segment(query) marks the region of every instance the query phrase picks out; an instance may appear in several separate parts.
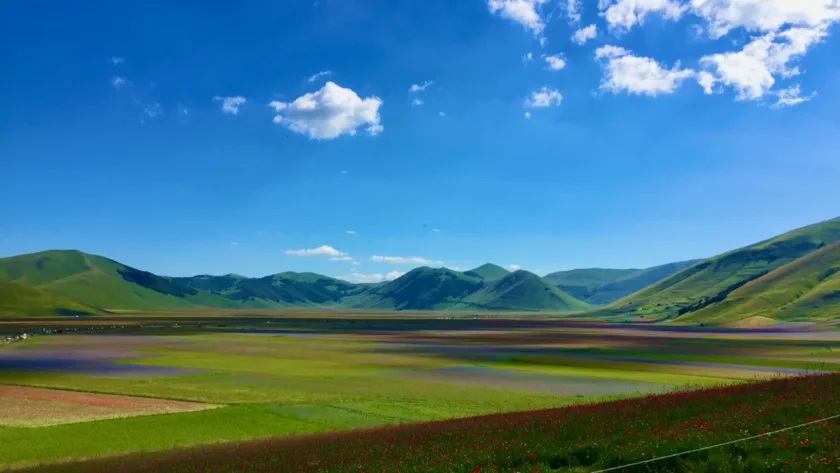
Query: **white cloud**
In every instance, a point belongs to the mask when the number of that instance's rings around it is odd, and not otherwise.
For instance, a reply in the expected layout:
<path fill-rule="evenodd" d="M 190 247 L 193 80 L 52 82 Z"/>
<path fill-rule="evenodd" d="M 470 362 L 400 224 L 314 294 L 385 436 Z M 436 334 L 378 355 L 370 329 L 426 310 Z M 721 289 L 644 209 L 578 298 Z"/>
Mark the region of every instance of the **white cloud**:
<path fill-rule="evenodd" d="M 528 29 L 535 35 L 540 36 L 545 27 L 545 23 L 538 10 L 547 0 L 488 0 L 487 5 L 491 14 L 497 14 L 502 17 L 513 21 L 520 24 Z"/>
<path fill-rule="evenodd" d="M 124 77 L 116 76 L 111 79 L 110 83 L 115 89 L 119 89 L 129 84 L 128 83 L 128 82 Z"/>
<path fill-rule="evenodd" d="M 714 38 L 718 38 L 737 28 L 743 28 L 749 31 L 768 32 L 775 32 L 787 25 L 810 28 L 817 28 L 840 20 L 840 3 L 836 0 L 691 0 L 692 12 L 707 21 L 709 34 Z"/>
<path fill-rule="evenodd" d="M 405 274 L 405 273 L 397 271 L 392 271 L 386 274 L 373 274 L 351 273 L 350 275 L 342 276 L 341 279 L 354 283 L 376 283 L 393 280 Z"/>
<path fill-rule="evenodd" d="M 531 113 L 526 111 L 525 113 L 524 111 L 524 116 L 526 119 L 530 119 L 531 117 Z"/>
<path fill-rule="evenodd" d="M 361 263 L 357 261 L 354 261 L 353 260 L 352 265 L 357 266 L 361 265 Z"/>
<path fill-rule="evenodd" d="M 163 113 L 162 106 L 157 102 L 152 102 L 150 103 L 145 103 L 141 104 L 142 106 L 142 114 L 149 118 L 154 118 Z"/>
<path fill-rule="evenodd" d="M 521 269 L 522 268 L 518 265 L 514 264 L 511 264 L 507 267 L 512 271 L 516 271 Z"/>
<path fill-rule="evenodd" d="M 547 87 L 543 87 L 538 91 L 532 92 L 531 96 L 525 100 L 525 106 L 532 108 L 543 108 L 552 106 L 559 106 L 562 101 L 562 94 L 558 91 Z"/>
<path fill-rule="evenodd" d="M 675 0 L 600 0 L 599 7 L 602 11 L 601 15 L 604 17 L 610 29 L 621 31 L 626 31 L 634 26 L 643 24 L 645 17 L 650 14 L 659 14 L 666 18 L 675 20 L 680 18 L 685 11 L 685 7 Z"/>
<path fill-rule="evenodd" d="M 566 66 L 566 61 L 559 55 L 552 55 L 544 57 L 545 61 L 551 70 L 563 70 Z"/>
<path fill-rule="evenodd" d="M 419 92 L 423 91 L 428 87 L 434 84 L 434 81 L 425 81 L 422 85 L 414 84 L 411 85 L 409 89 L 410 92 Z"/>
<path fill-rule="evenodd" d="M 707 73 L 698 79 L 706 92 L 710 93 L 713 86 L 717 83 L 731 87 L 736 91 L 737 100 L 759 100 L 770 92 L 776 81 L 775 76 L 789 78 L 800 74 L 799 67 L 789 65 L 793 60 L 804 55 L 810 46 L 822 40 L 828 34 L 824 27 L 817 28 L 791 28 L 780 33 L 768 33 L 754 39 L 743 47 L 742 51 L 715 54 L 703 57 L 701 63 Z"/>
<path fill-rule="evenodd" d="M 350 256 L 348 255 L 344 255 L 342 256 L 334 256 L 330 258 L 330 261 L 337 262 L 351 262 L 355 260 Z"/>
<path fill-rule="evenodd" d="M 446 113 L 442 111 L 440 113 L 439 111 L 439 116 L 444 117 L 446 116 Z"/>
<path fill-rule="evenodd" d="M 525 62 L 529 62 L 533 60 L 533 53 L 531 52 L 529 52 L 523 56 L 522 60 Z"/>
<path fill-rule="evenodd" d="M 592 24 L 583 28 L 576 30 L 572 37 L 572 40 L 579 45 L 583 45 L 588 41 L 597 37 L 597 28 L 595 24 Z"/>
<path fill-rule="evenodd" d="M 799 84 L 787 88 L 779 90 L 776 94 L 777 98 L 777 102 L 771 107 L 776 108 L 781 108 L 793 106 L 803 103 L 810 100 L 817 95 L 813 92 L 807 96 L 802 96 Z"/>
<path fill-rule="evenodd" d="M 374 262 L 379 262 L 395 264 L 408 264 L 431 265 L 443 265 L 442 261 L 429 260 L 425 258 L 413 256 L 414 257 L 386 256 L 374 255 L 369 259 Z"/>
<path fill-rule="evenodd" d="M 111 60 L 114 66 L 121 64 L 125 61 L 125 58 L 124 57 L 112 56 Z"/>
<path fill-rule="evenodd" d="M 222 103 L 222 112 L 229 114 L 238 114 L 240 106 L 246 103 L 247 99 L 241 96 L 230 96 L 226 97 L 216 96 L 212 98 L 214 101 L 218 101 Z"/>
<path fill-rule="evenodd" d="M 424 101 L 418 98 L 414 98 L 412 102 L 412 106 L 418 106 L 423 105 Z"/>
<path fill-rule="evenodd" d="M 349 235 L 357 235 L 357 232 L 353 230 L 346 230 L 345 233 Z"/>
<path fill-rule="evenodd" d="M 622 92 L 630 94 L 654 96 L 661 94 L 673 93 L 684 80 L 695 76 L 695 71 L 688 69 L 681 69 L 678 62 L 670 69 L 664 69 L 652 58 L 634 56 L 624 48 L 608 45 L 597 49 L 595 55 L 597 60 L 601 60 L 604 72 L 600 88 L 615 94 Z"/>
<path fill-rule="evenodd" d="M 566 12 L 568 18 L 572 23 L 576 25 L 580 23 L 581 19 L 581 10 L 582 6 L 581 4 L 581 0 L 567 0 Z"/>
<path fill-rule="evenodd" d="M 374 96 L 362 99 L 351 89 L 342 87 L 330 81 L 318 91 L 306 94 L 289 103 L 275 101 L 268 103 L 277 113 L 272 121 L 286 127 L 296 133 L 307 135 L 310 139 L 333 139 L 343 135 L 355 135 L 358 128 L 365 126 L 368 134 L 375 136 L 383 130 L 380 120 L 379 109 L 382 104 L 382 100 Z"/>
<path fill-rule="evenodd" d="M 330 246 L 324 245 L 316 248 L 310 249 L 288 250 L 285 251 L 285 254 L 289 255 L 302 257 L 321 256 L 325 256 L 338 257 L 345 256 L 345 254 L 341 252 Z"/>
<path fill-rule="evenodd" d="M 332 71 L 328 70 L 324 70 L 314 74 L 307 79 L 308 82 L 314 82 L 320 78 L 326 76 L 331 75 Z"/>

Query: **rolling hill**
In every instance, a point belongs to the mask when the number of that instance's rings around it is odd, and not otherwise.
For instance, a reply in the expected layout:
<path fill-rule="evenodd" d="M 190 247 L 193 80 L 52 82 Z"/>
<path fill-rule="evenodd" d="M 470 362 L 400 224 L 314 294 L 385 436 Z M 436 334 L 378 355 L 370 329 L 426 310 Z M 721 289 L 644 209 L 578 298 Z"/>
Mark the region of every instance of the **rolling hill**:
<path fill-rule="evenodd" d="M 343 305 L 354 308 L 378 309 L 417 310 L 444 310 L 453 308 L 465 297 L 480 289 L 484 286 L 484 280 L 445 268 L 420 267 L 412 270 L 393 281 L 364 290 L 346 300 Z"/>
<path fill-rule="evenodd" d="M 0 317 L 7 316 L 27 316 L 31 315 L 42 316 L 57 316 L 90 315 L 98 313 L 96 310 L 68 300 L 57 297 L 43 290 L 24 284 L 0 280 Z"/>
<path fill-rule="evenodd" d="M 561 290 L 576 298 L 593 305 L 605 305 L 631 294 L 667 277 L 702 260 L 692 260 L 662 265 L 645 269 L 614 269 L 592 268 L 557 272 L 546 275 L 544 279 Z"/>
<path fill-rule="evenodd" d="M 840 242 L 822 248 L 749 282 L 727 294 L 724 299 L 679 317 L 674 321 L 681 322 L 693 322 L 722 323 L 756 317 L 768 318 L 782 321 L 807 319 L 812 322 L 840 317 Z"/>
<path fill-rule="evenodd" d="M 804 227 L 758 243 L 722 254 L 693 265 L 639 291 L 610 304 L 604 313 L 623 316 L 641 316 L 659 319 L 672 318 L 700 310 L 707 306 L 723 301 L 728 295 L 744 285 L 817 250 L 840 241 L 840 217 L 831 220 Z"/>
<path fill-rule="evenodd" d="M 55 250 L 0 259 L 0 279 L 26 285 L 61 299 L 65 299 L 94 309 L 144 309 L 214 307 L 236 307 L 237 303 L 220 295 L 183 286 L 169 279 L 123 265 L 110 259 L 73 250 Z"/>
<path fill-rule="evenodd" d="M 592 308 L 592 306 L 571 296 L 555 287 L 535 274 L 522 270 L 518 270 L 503 277 L 490 282 L 482 288 L 464 299 L 464 305 L 473 308 L 479 308 L 491 310 L 541 310 L 564 311 L 584 311 Z"/>
<path fill-rule="evenodd" d="M 486 263 L 476 268 L 464 272 L 465 275 L 478 278 L 487 281 L 498 279 L 503 277 L 510 273 L 508 270 L 497 265 L 489 263 Z"/>

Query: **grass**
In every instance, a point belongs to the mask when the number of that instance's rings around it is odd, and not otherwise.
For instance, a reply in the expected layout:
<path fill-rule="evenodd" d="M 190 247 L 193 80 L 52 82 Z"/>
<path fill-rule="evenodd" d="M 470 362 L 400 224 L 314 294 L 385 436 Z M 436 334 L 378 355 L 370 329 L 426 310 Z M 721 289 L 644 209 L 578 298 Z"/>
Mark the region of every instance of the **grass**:
<path fill-rule="evenodd" d="M 840 375 L 784 379 L 753 384 L 538 411 L 523 412 L 308 437 L 222 445 L 147 455 L 140 455 L 48 468 L 43 471 L 96 473 L 105 471 L 188 473 L 210 471 L 220 473 L 245 471 L 255 473 L 284 471 L 328 473 L 364 472 L 371 473 L 478 473 L 491 471 L 501 473 L 580 473 L 616 467 L 748 437 L 836 415 L 840 410 Z M 708 472 L 751 473 L 837 472 L 838 464 L 836 445 L 840 442 L 840 426 L 836 419 L 781 433 L 702 451 L 667 458 L 620 471 L 660 473 L 701 473 Z"/>
<path fill-rule="evenodd" d="M 631 327 L 572 324 L 542 319 L 486 320 L 300 318 L 214 318 L 212 324 L 191 327 L 183 318 L 125 316 L 127 336 L 118 330 L 109 334 L 44 336 L 0 348 L 0 360 L 8 369 L 0 370 L 0 384 L 19 385 L 219 404 L 225 405 L 213 410 L 32 428 L 0 427 L 0 442 L 3 446 L 0 468 L 192 446 L 201 444 L 474 416 L 503 412 L 543 409 L 603 399 L 597 395 L 548 394 L 531 390 L 528 379 L 536 377 L 562 384 L 591 380 L 594 386 L 646 383 L 657 390 L 747 382 L 757 373 L 681 366 L 675 363 L 613 362 L 597 358 L 604 355 L 677 360 L 696 352 L 716 362 L 781 366 L 807 362 L 808 356 L 829 356 L 840 341 L 824 340 L 820 334 L 801 333 L 779 340 L 745 332 L 706 335 L 686 329 L 641 332 Z M 55 353 L 118 357 L 115 367 L 141 365 L 191 369 L 195 372 L 160 375 L 116 372 L 106 375 L 85 372 L 15 371 L 9 360 L 42 356 L 48 359 Z M 482 367 L 484 376 L 498 375 L 506 381 L 494 387 L 472 383 L 466 376 L 433 377 L 439 368 L 471 366 Z M 249 334 L 237 332 L 244 325 L 253 330 L 290 331 L 294 336 L 273 333 Z M 181 328 L 139 329 L 142 323 L 186 325 Z M 96 320 L 73 319 L 73 324 L 97 324 Z M 618 396 L 639 395 L 629 389 Z M 462 355 L 451 348 L 467 349 Z"/>

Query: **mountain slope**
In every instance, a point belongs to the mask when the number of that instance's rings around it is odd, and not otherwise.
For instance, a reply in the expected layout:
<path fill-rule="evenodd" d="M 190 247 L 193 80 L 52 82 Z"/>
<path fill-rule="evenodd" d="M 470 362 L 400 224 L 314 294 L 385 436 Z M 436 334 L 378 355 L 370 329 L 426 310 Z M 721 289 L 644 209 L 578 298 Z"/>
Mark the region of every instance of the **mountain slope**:
<path fill-rule="evenodd" d="M 218 307 L 237 307 L 237 303 L 216 294 L 183 286 L 169 279 L 123 265 L 110 259 L 73 250 L 55 250 L 0 259 L 0 277 L 9 281 L 28 284 L 57 297 L 69 300 L 85 306 L 103 309 L 138 309 L 187 308 L 203 306 Z"/>
<path fill-rule="evenodd" d="M 594 305 L 605 305 L 638 291 L 683 269 L 699 262 L 700 260 L 687 261 L 672 263 L 644 269 L 604 269 L 600 268 L 580 269 L 551 273 L 543 278 L 561 290 L 578 299 Z"/>
<path fill-rule="evenodd" d="M 96 310 L 68 300 L 57 297 L 43 290 L 25 284 L 0 280 L 0 317 L 7 316 L 18 316 L 41 315 L 47 316 L 66 315 L 88 315 L 96 313 Z"/>
<path fill-rule="evenodd" d="M 510 273 L 508 270 L 497 265 L 489 263 L 486 263 L 476 268 L 464 272 L 465 275 L 478 278 L 487 281 L 498 279 Z"/>
<path fill-rule="evenodd" d="M 541 310 L 564 311 L 579 311 L 591 309 L 590 305 L 577 299 L 561 291 L 535 274 L 522 270 L 518 270 L 499 279 L 489 282 L 480 290 L 464 299 L 464 303 L 485 309 L 496 310 Z"/>
<path fill-rule="evenodd" d="M 822 248 L 779 268 L 732 291 L 723 300 L 677 318 L 677 322 L 710 322 L 714 323 L 740 320 L 745 318 L 758 316 L 781 320 L 794 320 L 806 318 L 811 321 L 840 317 L 840 242 Z"/>
<path fill-rule="evenodd" d="M 420 267 L 412 270 L 397 279 L 381 285 L 364 289 L 344 300 L 344 305 L 354 308 L 412 310 L 443 310 L 451 308 L 465 297 L 483 287 L 484 283 L 482 279 L 470 276 L 445 268 L 438 268 Z"/>
<path fill-rule="evenodd" d="M 801 228 L 773 238 L 702 261 L 646 288 L 611 304 L 607 309 L 612 315 L 644 316 L 658 318 L 670 318 L 690 312 L 697 311 L 708 305 L 721 301 L 729 294 L 745 284 L 810 253 L 840 240 L 840 217 L 831 220 Z"/>

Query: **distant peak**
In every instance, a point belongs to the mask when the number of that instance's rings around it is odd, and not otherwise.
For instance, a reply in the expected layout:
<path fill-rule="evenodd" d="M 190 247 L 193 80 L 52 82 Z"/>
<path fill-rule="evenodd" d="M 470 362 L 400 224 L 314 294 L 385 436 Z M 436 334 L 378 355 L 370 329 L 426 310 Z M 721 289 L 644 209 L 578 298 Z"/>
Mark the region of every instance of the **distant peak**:
<path fill-rule="evenodd" d="M 470 270 L 463 272 L 465 274 L 487 280 L 492 280 L 500 278 L 510 273 L 508 270 L 500 266 L 490 263 L 485 263 L 485 264 Z"/>

